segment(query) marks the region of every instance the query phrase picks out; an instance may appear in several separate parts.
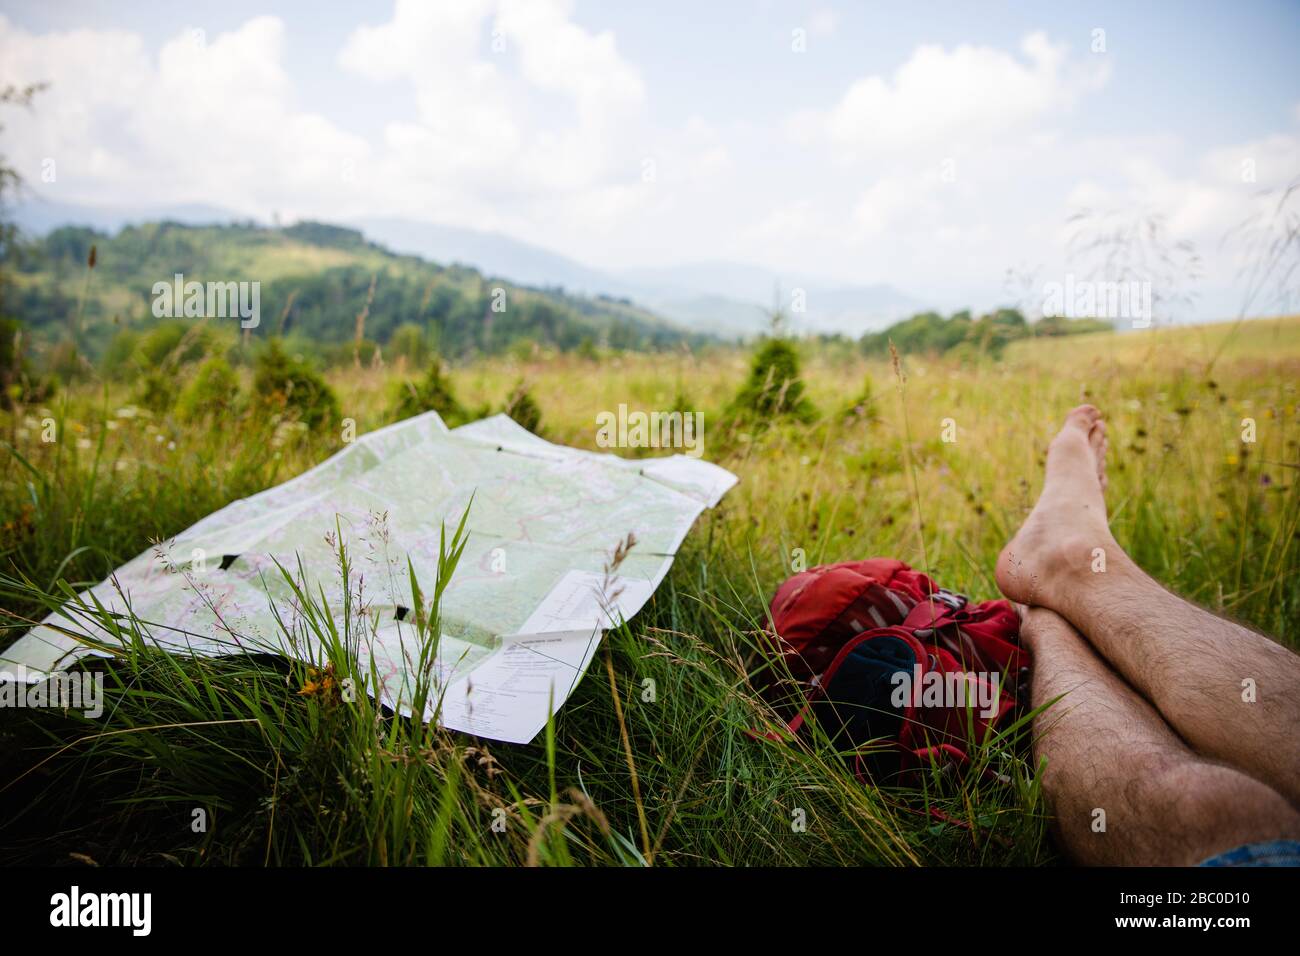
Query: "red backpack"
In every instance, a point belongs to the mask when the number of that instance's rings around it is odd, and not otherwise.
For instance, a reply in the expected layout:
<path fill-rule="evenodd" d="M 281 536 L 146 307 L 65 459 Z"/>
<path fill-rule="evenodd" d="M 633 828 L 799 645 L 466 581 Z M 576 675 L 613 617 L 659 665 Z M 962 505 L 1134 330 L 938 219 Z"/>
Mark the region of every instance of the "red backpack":
<path fill-rule="evenodd" d="M 859 775 L 890 768 L 905 770 L 939 761 L 966 764 L 968 741 L 984 739 L 1028 692 L 1029 653 L 1019 645 L 1019 617 L 1005 599 L 971 604 L 966 597 L 938 587 L 930 577 L 895 559 L 877 558 L 815 567 L 791 577 L 777 591 L 770 605 L 775 649 L 797 688 L 802 705 L 787 726 L 793 734 L 813 715 L 837 744 L 853 750 Z M 774 680 L 767 687 L 769 698 L 791 699 L 789 683 Z"/>

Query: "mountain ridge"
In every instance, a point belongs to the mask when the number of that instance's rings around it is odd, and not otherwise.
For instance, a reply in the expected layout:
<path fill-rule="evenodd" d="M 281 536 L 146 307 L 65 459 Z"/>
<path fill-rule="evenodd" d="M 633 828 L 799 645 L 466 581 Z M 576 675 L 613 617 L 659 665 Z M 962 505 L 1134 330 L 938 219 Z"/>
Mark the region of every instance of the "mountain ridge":
<path fill-rule="evenodd" d="M 21 317 L 36 338 L 50 343 L 71 337 L 80 352 L 100 354 L 119 331 L 148 328 L 159 319 L 152 296 L 159 283 L 170 285 L 178 272 L 184 281 L 257 283 L 260 315 L 251 325 L 258 335 L 291 334 L 322 354 L 362 339 L 383 345 L 403 326 L 415 325 L 444 355 L 495 354 L 526 344 L 568 350 L 601 346 L 619 349 L 652 350 L 707 342 L 710 338 L 681 328 L 629 302 L 576 296 L 558 289 L 540 289 L 489 276 L 463 265 L 446 266 L 394 252 L 366 238 L 358 229 L 305 221 L 280 229 L 249 222 L 202 226 L 166 221 L 123 225 L 114 234 L 82 226 L 55 228 L 42 238 L 25 242 L 6 263 L 5 312 Z M 220 324 L 230 317 L 210 316 Z"/>
<path fill-rule="evenodd" d="M 419 256 L 436 264 L 469 266 L 489 276 L 540 289 L 560 289 L 590 298 L 605 297 L 627 300 L 682 326 L 727 337 L 750 337 L 765 331 L 778 298 L 793 331 L 800 333 L 841 333 L 857 337 L 932 305 L 884 283 L 857 285 L 828 278 L 780 273 L 766 267 L 720 260 L 611 271 L 588 266 L 555 251 L 496 232 L 395 217 L 360 217 L 339 224 L 360 229 L 364 236 L 396 253 Z M 250 221 L 238 213 L 208 205 L 132 207 L 84 206 L 39 199 L 18 205 L 14 218 L 23 229 L 41 234 L 63 225 L 84 225 L 110 230 L 144 222 L 174 221 L 193 225 Z"/>

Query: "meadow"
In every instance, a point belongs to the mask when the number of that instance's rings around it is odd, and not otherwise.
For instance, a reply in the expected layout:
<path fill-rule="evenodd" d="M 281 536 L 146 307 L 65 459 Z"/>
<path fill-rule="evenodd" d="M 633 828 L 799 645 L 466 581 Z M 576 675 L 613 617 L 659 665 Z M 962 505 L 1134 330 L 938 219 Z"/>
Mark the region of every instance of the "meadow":
<path fill-rule="evenodd" d="M 1108 503 L 1117 540 L 1161 583 L 1210 608 L 1300 646 L 1300 394 L 1300 318 L 1014 341 L 1000 357 L 903 355 L 900 370 L 851 348 L 802 342 L 802 382 L 816 413 L 807 421 L 756 423 L 729 417 L 727 407 L 749 372 L 750 352 L 722 346 L 661 353 L 538 353 L 476 360 L 449 369 L 450 384 L 465 408 L 497 410 L 522 380 L 535 400 L 547 440 L 593 450 L 600 411 L 681 407 L 704 412 L 704 457 L 737 473 L 740 484 L 700 519 L 651 604 L 608 637 L 581 685 L 535 746 L 486 743 L 388 715 L 361 696 L 354 705 L 301 691 L 313 678 L 305 665 L 273 658 L 185 659 L 157 653 L 140 640 L 113 660 L 88 665 L 105 673 L 109 705 L 98 722 L 55 711 L 0 710 L 0 855 L 9 861 L 157 864 L 609 864 L 620 865 L 1053 864 L 1059 862 L 1023 725 L 979 746 L 973 773 L 930 772 L 906 785 L 860 783 L 824 734 L 785 745 L 751 733 L 774 716 L 753 689 L 768 599 L 799 559 L 812 564 L 882 555 L 900 558 L 974 598 L 994 597 L 993 560 L 1036 500 L 1046 447 L 1069 407 L 1088 400 L 1107 415 L 1111 445 Z M 133 404 L 134 383 L 89 380 L 0 414 L 0 600 L 6 644 L 66 590 L 98 581 L 117 565 L 229 502 L 292 477 L 341 448 L 339 432 L 295 426 L 246 408 L 188 422 Z M 326 372 L 342 412 L 363 432 L 391 422 L 396 384 L 413 372 L 394 363 Z M 191 827 L 195 808 L 206 811 L 206 830 Z M 654 700 L 642 699 L 644 679 L 655 680 Z M 41 440 L 51 418 L 57 440 Z"/>

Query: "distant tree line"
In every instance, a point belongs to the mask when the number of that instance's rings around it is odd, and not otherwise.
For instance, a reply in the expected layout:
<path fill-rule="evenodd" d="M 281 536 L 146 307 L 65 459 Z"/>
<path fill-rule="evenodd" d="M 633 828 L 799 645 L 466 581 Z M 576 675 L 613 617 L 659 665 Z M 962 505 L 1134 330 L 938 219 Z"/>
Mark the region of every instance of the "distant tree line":
<path fill-rule="evenodd" d="M 881 331 L 863 335 L 859 342 L 861 350 L 868 355 L 887 356 L 890 342 L 903 354 L 966 352 L 998 356 L 1009 343 L 1020 339 L 1038 336 L 1055 336 L 1112 330 L 1112 323 L 1103 320 L 1048 317 L 1031 324 L 1017 309 L 1001 308 L 976 318 L 967 310 L 957 312 L 947 317 L 933 311 L 916 314 Z"/>

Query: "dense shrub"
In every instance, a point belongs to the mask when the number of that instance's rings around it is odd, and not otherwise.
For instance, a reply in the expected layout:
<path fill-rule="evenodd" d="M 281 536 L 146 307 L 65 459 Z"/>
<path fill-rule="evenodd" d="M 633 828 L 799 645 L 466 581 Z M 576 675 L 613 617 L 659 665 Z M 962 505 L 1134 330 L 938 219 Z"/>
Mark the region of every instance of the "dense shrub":
<path fill-rule="evenodd" d="M 541 435 L 541 410 L 524 381 L 520 380 L 507 398 L 503 411 L 518 424 L 537 435 Z"/>
<path fill-rule="evenodd" d="M 211 357 L 203 362 L 195 375 L 181 393 L 176 409 L 179 419 L 188 422 L 214 417 L 232 412 L 238 406 L 239 390 L 238 378 L 228 362 L 222 357 Z"/>
<path fill-rule="evenodd" d="M 428 366 L 425 376 L 417 381 L 405 381 L 400 384 L 395 404 L 395 416 L 400 419 L 410 417 L 431 410 L 435 411 L 450 424 L 456 424 L 466 419 L 465 410 L 456 399 L 449 379 L 444 373 L 441 361 L 435 358 Z"/>
<path fill-rule="evenodd" d="M 140 358 L 146 367 L 174 366 L 198 361 L 207 355 L 214 344 L 214 335 L 209 328 L 194 321 L 171 320 L 160 323 L 144 334 L 139 343 Z"/>
<path fill-rule="evenodd" d="M 423 329 L 415 323 L 407 322 L 399 326 L 393 333 L 389 340 L 386 352 L 391 360 L 404 359 L 410 368 L 419 368 L 425 366 L 433 357 L 431 347 Z"/>
<path fill-rule="evenodd" d="M 170 412 L 175 405 L 179 389 L 178 381 L 175 373 L 154 368 L 146 371 L 138 378 L 133 403 L 161 415 Z"/>
<path fill-rule="evenodd" d="M 48 378 L 43 379 L 34 373 L 24 354 L 25 343 L 22 326 L 16 321 L 11 319 L 0 319 L 0 409 L 9 409 L 14 402 L 29 403 L 47 401 L 55 391 L 55 380 Z"/>
<path fill-rule="evenodd" d="M 314 429 L 332 427 L 338 422 L 340 415 L 337 398 L 321 376 L 298 357 L 289 355 L 284 349 L 279 339 L 272 338 L 257 357 L 254 374 L 252 400 L 257 408 L 274 413 L 286 414 Z"/>
<path fill-rule="evenodd" d="M 113 336 L 100 359 L 100 368 L 105 376 L 116 381 L 128 380 L 138 375 L 140 371 L 141 347 L 141 337 L 135 330 L 122 328 Z"/>
<path fill-rule="evenodd" d="M 754 356 L 749 377 L 731 404 L 731 412 L 741 417 L 762 419 L 789 418 L 806 422 L 815 418 L 815 409 L 804 394 L 797 349 L 793 342 L 785 338 L 774 337 L 763 340 Z"/>

